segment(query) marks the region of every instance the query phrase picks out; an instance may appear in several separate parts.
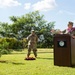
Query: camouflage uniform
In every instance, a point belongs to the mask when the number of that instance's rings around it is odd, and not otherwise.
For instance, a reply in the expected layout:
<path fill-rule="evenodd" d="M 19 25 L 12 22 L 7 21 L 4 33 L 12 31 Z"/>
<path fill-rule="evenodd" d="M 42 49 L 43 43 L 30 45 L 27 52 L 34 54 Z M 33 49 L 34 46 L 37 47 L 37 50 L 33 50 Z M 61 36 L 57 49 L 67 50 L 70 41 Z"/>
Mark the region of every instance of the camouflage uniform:
<path fill-rule="evenodd" d="M 28 52 L 27 57 L 31 56 L 30 55 L 32 49 L 33 51 L 33 52 L 36 58 L 37 56 L 37 44 L 38 38 L 36 34 L 32 35 L 34 34 L 30 34 L 27 38 L 28 42 Z"/>

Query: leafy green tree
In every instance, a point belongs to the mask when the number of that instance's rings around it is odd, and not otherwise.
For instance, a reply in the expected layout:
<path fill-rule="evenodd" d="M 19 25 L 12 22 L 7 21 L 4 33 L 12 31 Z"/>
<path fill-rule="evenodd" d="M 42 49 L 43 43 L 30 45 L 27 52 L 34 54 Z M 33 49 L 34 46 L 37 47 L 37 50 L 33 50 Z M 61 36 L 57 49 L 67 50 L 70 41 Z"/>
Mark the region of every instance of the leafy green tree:
<path fill-rule="evenodd" d="M 17 16 L 11 16 L 9 17 L 12 22 L 12 24 L 5 23 L 1 23 L 1 25 L 0 25 L 2 30 L 0 32 L 4 37 L 14 37 L 18 39 L 22 39 L 27 37 L 31 32 L 32 29 L 34 29 L 38 36 L 39 38 L 41 35 L 45 36 L 44 37 L 44 39 L 40 39 L 40 37 L 39 40 L 40 40 L 39 43 L 43 45 L 40 46 L 44 46 L 47 47 L 48 45 L 52 46 L 52 38 L 53 38 L 50 32 L 51 29 L 55 27 L 54 26 L 55 22 L 48 22 L 44 19 L 44 15 L 42 15 L 38 12 L 40 11 L 33 11 L 35 12 L 30 12 L 26 14 L 19 17 Z"/>
<path fill-rule="evenodd" d="M 0 28 L 1 26 L 0 31 L 1 36 L 6 37 L 13 37 L 12 33 L 12 29 L 10 24 L 6 23 L 2 22 L 4 23 L 0 23 Z"/>
<path fill-rule="evenodd" d="M 44 36 L 44 42 L 42 39 L 42 42 L 40 41 L 41 42 L 43 46 L 47 47 L 49 44 L 49 47 L 52 46 L 53 42 L 52 44 L 53 39 L 51 38 L 53 38 L 50 32 L 50 31 L 54 26 L 55 22 L 49 22 L 49 23 L 44 19 L 44 15 L 42 15 L 37 11 L 33 12 L 31 12 L 24 15 L 20 17 L 18 17 L 14 16 L 10 17 L 10 19 L 13 23 L 12 24 L 12 28 L 11 26 L 12 30 L 13 33 L 17 39 L 21 39 L 27 37 L 30 33 L 31 29 L 34 29 L 38 36 L 39 38 L 41 34 L 42 35 Z"/>
<path fill-rule="evenodd" d="M 10 51 L 8 48 L 9 43 L 4 39 L 2 39 L 4 40 L 0 39 L 0 58 L 2 54 L 8 54 Z"/>
<path fill-rule="evenodd" d="M 51 22 L 47 24 L 45 24 L 47 25 L 43 27 L 40 31 L 40 32 L 43 36 L 45 38 L 41 39 L 43 37 L 40 38 L 40 42 L 38 43 L 41 43 L 41 46 L 38 47 L 42 47 L 47 48 L 48 46 L 48 48 L 53 46 L 53 37 L 50 32 L 51 30 L 54 26 L 54 23 L 56 22 Z"/>
<path fill-rule="evenodd" d="M 12 16 L 10 17 L 9 17 L 11 21 L 16 22 L 17 21 L 17 17 L 16 16 Z"/>

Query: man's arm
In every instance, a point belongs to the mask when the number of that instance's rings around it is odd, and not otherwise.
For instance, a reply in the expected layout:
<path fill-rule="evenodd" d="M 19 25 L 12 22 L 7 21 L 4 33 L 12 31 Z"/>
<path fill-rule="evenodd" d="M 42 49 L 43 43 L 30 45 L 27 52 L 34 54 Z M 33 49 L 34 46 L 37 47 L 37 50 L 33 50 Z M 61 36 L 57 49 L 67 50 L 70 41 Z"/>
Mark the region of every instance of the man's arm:
<path fill-rule="evenodd" d="M 30 35 L 26 38 L 28 42 L 30 39 Z"/>

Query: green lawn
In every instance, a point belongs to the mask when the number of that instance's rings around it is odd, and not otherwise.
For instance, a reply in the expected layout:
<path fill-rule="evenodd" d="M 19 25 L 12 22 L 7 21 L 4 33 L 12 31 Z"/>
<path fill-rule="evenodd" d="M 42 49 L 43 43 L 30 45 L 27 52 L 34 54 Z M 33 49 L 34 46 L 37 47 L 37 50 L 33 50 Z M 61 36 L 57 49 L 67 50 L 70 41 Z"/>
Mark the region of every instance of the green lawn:
<path fill-rule="evenodd" d="M 0 75 L 75 75 L 75 68 L 73 67 L 66 67 L 58 66 L 54 66 L 53 54 L 53 50 L 51 49 L 38 49 L 38 56 L 36 60 L 28 61 L 23 59 L 26 57 L 27 49 L 23 50 L 25 51 L 19 52 L 13 52 L 12 54 L 6 55 L 2 55 L 2 58 L 1 56 L 0 61 L 6 61 L 4 62 L 0 62 Z M 33 56 L 33 53 L 30 55 Z"/>

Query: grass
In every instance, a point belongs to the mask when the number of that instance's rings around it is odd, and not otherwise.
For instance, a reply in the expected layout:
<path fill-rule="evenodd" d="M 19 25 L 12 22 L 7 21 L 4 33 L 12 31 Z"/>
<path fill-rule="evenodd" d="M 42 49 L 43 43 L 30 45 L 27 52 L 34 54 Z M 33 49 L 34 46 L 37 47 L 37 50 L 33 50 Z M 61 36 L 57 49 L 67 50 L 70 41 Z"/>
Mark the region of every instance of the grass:
<path fill-rule="evenodd" d="M 68 67 L 58 66 L 54 66 L 53 51 L 53 49 L 38 49 L 38 57 L 36 60 L 28 61 L 23 59 L 25 58 L 27 53 L 27 49 L 23 50 L 25 51 L 19 52 L 13 52 L 12 54 L 6 55 L 2 55 L 2 58 L 1 56 L 0 60 L 4 62 L 0 62 L 0 75 L 75 75 L 75 68 L 73 67 Z M 33 56 L 33 53 L 30 55 Z"/>

